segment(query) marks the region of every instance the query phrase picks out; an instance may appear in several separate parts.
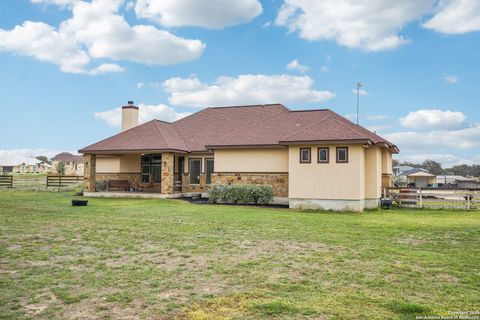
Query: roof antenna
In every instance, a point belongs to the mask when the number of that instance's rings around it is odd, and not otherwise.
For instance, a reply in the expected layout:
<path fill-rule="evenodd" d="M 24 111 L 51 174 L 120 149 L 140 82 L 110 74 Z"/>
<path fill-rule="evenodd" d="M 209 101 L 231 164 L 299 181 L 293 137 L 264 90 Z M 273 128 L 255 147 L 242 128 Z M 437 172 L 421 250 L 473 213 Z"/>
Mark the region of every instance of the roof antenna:
<path fill-rule="evenodd" d="M 360 88 L 362 87 L 362 83 L 361 82 L 357 82 L 357 105 L 356 122 L 358 126 L 359 122 L 359 104 Z"/>

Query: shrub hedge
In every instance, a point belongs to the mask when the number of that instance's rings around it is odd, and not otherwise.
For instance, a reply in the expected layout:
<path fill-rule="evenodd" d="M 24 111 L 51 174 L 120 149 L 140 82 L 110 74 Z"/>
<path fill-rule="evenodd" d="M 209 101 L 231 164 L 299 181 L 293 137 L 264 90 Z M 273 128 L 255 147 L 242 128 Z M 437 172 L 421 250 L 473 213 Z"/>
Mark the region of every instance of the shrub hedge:
<path fill-rule="evenodd" d="M 214 185 L 209 191 L 209 203 L 242 204 L 267 204 L 272 202 L 274 195 L 272 187 L 268 185 L 236 184 L 238 185 Z"/>

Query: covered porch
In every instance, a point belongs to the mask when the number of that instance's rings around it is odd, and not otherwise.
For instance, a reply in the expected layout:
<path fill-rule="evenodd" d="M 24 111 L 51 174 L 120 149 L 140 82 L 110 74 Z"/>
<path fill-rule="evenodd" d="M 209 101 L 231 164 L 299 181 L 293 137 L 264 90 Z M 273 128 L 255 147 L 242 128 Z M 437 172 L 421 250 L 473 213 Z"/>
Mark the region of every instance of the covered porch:
<path fill-rule="evenodd" d="M 154 194 L 171 195 L 195 192 L 199 193 L 206 192 L 210 184 L 213 171 L 213 155 L 208 153 L 202 154 L 188 154 L 184 152 L 159 150 L 135 152 L 110 153 L 102 152 L 84 154 L 84 192 L 88 193 L 97 192 L 118 192 L 134 194 Z"/>
<path fill-rule="evenodd" d="M 132 152 L 119 154 L 113 153 L 88 153 L 84 154 L 84 191 L 89 193 L 94 192 L 112 192 L 149 193 L 162 194 L 169 195 L 183 192 L 183 186 L 184 164 L 185 158 L 183 153 L 165 152 L 153 150 L 142 152 Z"/>

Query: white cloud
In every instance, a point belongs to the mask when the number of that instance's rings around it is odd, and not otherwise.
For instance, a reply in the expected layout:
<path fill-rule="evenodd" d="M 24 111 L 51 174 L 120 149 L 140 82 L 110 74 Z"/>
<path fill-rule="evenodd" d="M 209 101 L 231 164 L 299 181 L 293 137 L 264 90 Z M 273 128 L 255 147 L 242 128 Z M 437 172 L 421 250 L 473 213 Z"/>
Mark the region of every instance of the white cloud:
<path fill-rule="evenodd" d="M 60 27 L 60 31 L 72 35 L 80 42 L 86 45 L 90 56 L 94 58 L 108 58 L 114 60 L 125 60 L 148 64 L 166 65 L 184 62 L 198 58 L 203 52 L 205 46 L 200 40 L 191 40 L 178 37 L 166 31 L 157 29 L 149 25 L 140 25 L 130 26 L 121 15 L 118 14 L 122 0 L 95 0 L 91 3 L 83 2 L 78 2 L 74 5 L 72 18 L 63 22 Z"/>
<path fill-rule="evenodd" d="M 445 0 L 440 2 L 438 12 L 429 20 L 423 24 L 423 27 L 447 34 L 460 34 L 475 31 L 480 31 L 480 1 L 476 0 Z"/>
<path fill-rule="evenodd" d="M 329 91 L 321 91 L 313 89 L 314 80 L 307 76 L 275 75 L 256 75 L 248 74 L 235 77 L 219 77 L 213 84 L 208 84 L 202 83 L 197 77 L 189 78 L 173 78 L 166 80 L 163 84 L 165 91 L 170 93 L 169 102 L 173 105 L 193 107 L 199 107 L 233 105 L 270 103 L 299 103 L 322 102 L 332 98 L 336 95 Z"/>
<path fill-rule="evenodd" d="M 445 75 L 447 76 L 443 76 L 445 77 L 443 78 L 445 82 L 452 84 L 458 83 L 460 79 L 459 78 L 458 76 L 452 75 Z"/>
<path fill-rule="evenodd" d="M 262 8 L 261 3 L 257 0 L 171 0 L 137 0 L 135 10 L 137 17 L 149 19 L 167 27 L 190 26 L 195 26 L 213 29 L 217 29 L 229 26 L 248 22 L 262 13 Z"/>
<path fill-rule="evenodd" d="M 286 68 L 289 70 L 295 70 L 301 73 L 304 73 L 308 71 L 309 69 L 310 68 L 306 66 L 301 64 L 297 59 L 293 59 L 289 64 L 287 64 Z"/>
<path fill-rule="evenodd" d="M 367 115 L 364 117 L 368 120 L 373 121 L 384 120 L 388 118 L 388 116 L 386 115 Z"/>
<path fill-rule="evenodd" d="M 377 51 L 393 49 L 408 42 L 408 40 L 397 33 L 408 23 L 417 20 L 432 8 L 435 0 L 404 0 L 400 1 L 380 0 L 357 1 L 353 0 L 285 0 L 277 15 L 276 24 L 285 27 L 291 32 L 299 32 L 300 37 L 309 40 L 335 40 L 338 44 L 352 48 L 358 48 L 368 51 Z"/>
<path fill-rule="evenodd" d="M 37 156 L 45 156 L 49 158 L 49 159 L 62 152 L 69 152 L 73 154 L 77 154 L 77 151 L 56 150 L 41 148 L 37 149 L 6 149 L 0 150 L 0 165 L 18 165 L 23 163 L 28 164 L 33 164 L 39 162 L 34 158 Z"/>
<path fill-rule="evenodd" d="M 451 129 L 458 128 L 465 125 L 466 116 L 462 112 L 444 111 L 436 109 L 424 109 L 412 112 L 411 112 L 405 117 L 400 119 L 400 124 L 405 127 L 410 128 L 420 128 L 443 129 Z"/>
<path fill-rule="evenodd" d="M 399 146 L 401 150 L 426 150 L 434 148 L 455 149 L 462 149 L 466 150 L 480 147 L 480 122 L 469 127 L 456 130 L 436 130 L 425 132 L 418 132 L 412 131 L 383 134 L 385 138 Z"/>
<path fill-rule="evenodd" d="M 31 0 L 32 3 L 37 4 L 58 5 L 57 6 L 65 7 L 70 6 L 80 0 Z"/>
<path fill-rule="evenodd" d="M 40 61 L 53 63 L 58 65 L 63 72 L 78 73 L 88 73 L 87 66 L 90 62 L 89 56 L 74 39 L 50 26 L 42 22 L 37 22 L 25 21 L 22 25 L 18 25 L 9 31 L 0 29 L 0 51 L 5 51 L 15 53 L 21 55 L 34 57 Z"/>
<path fill-rule="evenodd" d="M 136 85 L 137 89 L 139 89 L 139 90 L 143 88 L 145 85 L 143 82 L 138 82 Z"/>
<path fill-rule="evenodd" d="M 58 0 L 31 0 L 35 3 L 55 4 L 69 7 L 72 11 L 72 17 L 62 22 L 58 29 L 42 22 L 25 21 L 22 25 L 18 25 L 11 30 L 0 29 L 0 50 L 22 55 L 34 57 L 41 61 L 57 64 L 62 72 L 90 75 L 97 75 L 109 72 L 121 72 L 125 69 L 115 63 L 104 63 L 96 67 L 91 65 L 93 59 L 127 60 L 139 63 L 158 65 L 166 65 L 186 62 L 196 59 L 203 53 L 205 46 L 201 41 L 181 38 L 174 35 L 164 30 L 160 30 L 150 25 L 140 25 L 130 26 L 118 12 L 124 0 L 95 0 L 91 2 Z"/>
<path fill-rule="evenodd" d="M 106 64 L 101 64 L 101 65 L 93 69 L 89 72 L 89 74 L 94 75 L 96 75 L 108 73 L 120 73 L 124 71 L 124 68 L 116 64 L 112 63 L 104 63 Z"/>
<path fill-rule="evenodd" d="M 164 120 L 162 121 L 172 122 L 191 114 L 190 112 L 178 112 L 174 109 L 168 106 L 163 104 L 153 105 L 139 104 L 139 122 L 144 123 L 153 119 Z M 102 120 L 110 126 L 115 127 L 121 127 L 122 108 L 120 107 L 109 110 L 101 112 L 97 112 L 94 114 L 95 118 Z"/>
<path fill-rule="evenodd" d="M 367 91 L 363 89 L 359 89 L 358 93 L 360 94 L 358 95 L 364 96 L 368 95 L 368 92 Z M 356 95 L 357 95 L 357 89 L 352 89 L 351 92 Z"/>

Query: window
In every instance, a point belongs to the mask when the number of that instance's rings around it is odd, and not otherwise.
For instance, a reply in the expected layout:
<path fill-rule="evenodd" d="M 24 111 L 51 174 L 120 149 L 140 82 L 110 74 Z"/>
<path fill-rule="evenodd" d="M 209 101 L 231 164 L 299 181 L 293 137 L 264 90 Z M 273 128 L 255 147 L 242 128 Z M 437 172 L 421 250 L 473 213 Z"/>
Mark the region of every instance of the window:
<path fill-rule="evenodd" d="M 328 163 L 329 161 L 329 148 L 327 147 L 319 147 L 318 150 L 318 157 L 317 162 L 320 163 Z"/>
<path fill-rule="evenodd" d="M 201 163 L 201 159 L 190 159 L 190 167 L 189 171 L 190 177 L 190 184 L 200 184 L 200 179 Z"/>
<path fill-rule="evenodd" d="M 310 163 L 311 161 L 311 148 L 300 148 L 300 163 Z"/>
<path fill-rule="evenodd" d="M 157 154 L 158 155 L 143 155 L 141 159 L 141 183 L 149 183 L 151 182 L 156 183 L 161 183 L 161 155 Z"/>
<path fill-rule="evenodd" d="M 206 180 L 206 184 L 211 184 L 211 175 L 214 171 L 214 159 L 205 159 L 205 168 Z"/>
<path fill-rule="evenodd" d="M 336 157 L 337 163 L 347 163 L 348 161 L 348 147 L 337 147 L 336 152 L 337 150 L 337 155 Z"/>

